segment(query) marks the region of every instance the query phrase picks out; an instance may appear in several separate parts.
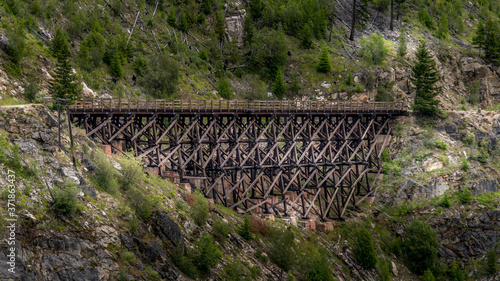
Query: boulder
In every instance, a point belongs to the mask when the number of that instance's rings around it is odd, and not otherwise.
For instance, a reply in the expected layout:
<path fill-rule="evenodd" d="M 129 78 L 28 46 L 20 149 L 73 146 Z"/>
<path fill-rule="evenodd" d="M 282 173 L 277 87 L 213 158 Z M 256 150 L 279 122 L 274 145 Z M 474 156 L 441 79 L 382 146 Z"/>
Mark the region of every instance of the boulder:
<path fill-rule="evenodd" d="M 175 245 L 184 244 L 182 232 L 178 225 L 173 221 L 167 213 L 163 212 L 158 212 L 154 215 L 153 220 L 154 226 L 157 233 L 161 238 L 164 242 L 167 239 L 174 243 Z"/>
<path fill-rule="evenodd" d="M 48 111 L 44 110 L 40 111 L 39 115 L 45 124 L 50 127 L 54 127 L 58 126 L 58 122 L 56 118 L 51 115 Z"/>

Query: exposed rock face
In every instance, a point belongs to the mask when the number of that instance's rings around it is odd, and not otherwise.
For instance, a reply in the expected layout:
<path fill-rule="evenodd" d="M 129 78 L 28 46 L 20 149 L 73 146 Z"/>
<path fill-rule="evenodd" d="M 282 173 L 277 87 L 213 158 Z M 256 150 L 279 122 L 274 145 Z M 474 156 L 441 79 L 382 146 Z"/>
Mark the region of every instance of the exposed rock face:
<path fill-rule="evenodd" d="M 164 240 L 169 240 L 176 245 L 183 244 L 183 239 L 182 232 L 177 224 L 171 219 L 167 213 L 163 212 L 159 212 L 155 214 L 154 221 L 156 230 L 158 235 Z"/>
<path fill-rule="evenodd" d="M 431 223 L 438 234 L 438 239 L 440 243 L 439 254 L 444 258 L 451 261 L 460 258 L 466 259 L 485 254 L 490 251 L 496 244 L 500 235 L 500 230 L 498 226 L 500 222 L 500 210 L 493 210 L 482 213 L 473 212 L 463 215 L 460 212 L 448 217 L 439 219 Z"/>
<path fill-rule="evenodd" d="M 246 9 L 243 9 L 235 11 L 235 15 L 231 16 L 225 18 L 226 24 L 226 36 L 228 37 L 229 41 L 234 41 L 235 39 L 239 47 L 243 47 L 244 42 L 243 38 L 244 32 L 244 24 L 246 16 Z"/>

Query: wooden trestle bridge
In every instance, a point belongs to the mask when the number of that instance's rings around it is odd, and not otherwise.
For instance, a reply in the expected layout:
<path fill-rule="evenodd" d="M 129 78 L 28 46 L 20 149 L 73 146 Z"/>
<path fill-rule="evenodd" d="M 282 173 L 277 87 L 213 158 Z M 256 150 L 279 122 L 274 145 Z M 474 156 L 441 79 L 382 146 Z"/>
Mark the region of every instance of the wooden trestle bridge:
<path fill-rule="evenodd" d="M 408 114 L 403 103 L 370 102 L 366 103 L 331 101 L 260 101 L 109 99 L 83 99 L 69 106 L 70 119 L 86 130 L 88 136 L 112 147 L 114 152 L 134 151 L 136 157 L 143 158 L 148 166 L 158 168 L 160 174 L 178 173 L 182 182 L 195 182 L 205 195 L 230 208 L 240 208 L 247 211 L 276 212 L 286 215 L 293 209 L 304 217 L 316 216 L 322 219 L 340 219 L 349 206 L 355 206 L 373 193 L 373 186 L 382 170 L 380 156 L 390 137 L 390 122 L 393 117 Z"/>

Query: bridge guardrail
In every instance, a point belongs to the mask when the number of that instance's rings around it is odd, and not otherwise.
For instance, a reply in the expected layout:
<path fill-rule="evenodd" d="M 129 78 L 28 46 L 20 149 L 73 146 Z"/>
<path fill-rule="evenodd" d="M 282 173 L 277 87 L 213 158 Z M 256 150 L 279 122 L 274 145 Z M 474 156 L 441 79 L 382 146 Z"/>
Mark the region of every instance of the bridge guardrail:
<path fill-rule="evenodd" d="M 73 102 L 68 108 L 73 111 L 84 111 L 88 112 L 103 111 L 125 112 L 130 111 L 169 112 L 239 112 L 258 112 L 273 113 L 296 112 L 308 112 L 312 113 L 319 112 L 358 112 L 362 111 L 369 112 L 402 112 L 407 111 L 405 102 L 366 102 L 344 101 L 273 101 L 243 100 L 185 100 L 163 99 L 123 99 L 101 98 L 87 98 Z M 44 100 L 45 105 L 50 100 Z"/>

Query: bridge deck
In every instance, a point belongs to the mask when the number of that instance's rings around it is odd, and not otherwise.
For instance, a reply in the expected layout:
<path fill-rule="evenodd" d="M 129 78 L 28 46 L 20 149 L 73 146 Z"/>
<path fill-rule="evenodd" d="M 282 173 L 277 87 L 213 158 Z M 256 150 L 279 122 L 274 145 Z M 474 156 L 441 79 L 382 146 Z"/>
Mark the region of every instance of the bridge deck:
<path fill-rule="evenodd" d="M 124 113 L 138 114 L 157 113 L 172 113 L 179 114 L 202 113 L 227 114 L 231 113 L 278 114 L 282 113 L 305 114 L 321 113 L 334 114 L 380 114 L 407 115 L 407 110 L 404 102 L 364 102 L 342 101 L 254 101 L 232 100 L 179 100 L 157 99 L 110 99 L 101 98 L 97 99 L 83 99 L 70 106 L 69 109 L 73 114 L 94 113 L 105 113 L 109 114 Z"/>

